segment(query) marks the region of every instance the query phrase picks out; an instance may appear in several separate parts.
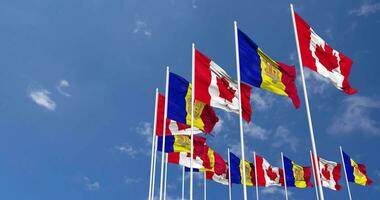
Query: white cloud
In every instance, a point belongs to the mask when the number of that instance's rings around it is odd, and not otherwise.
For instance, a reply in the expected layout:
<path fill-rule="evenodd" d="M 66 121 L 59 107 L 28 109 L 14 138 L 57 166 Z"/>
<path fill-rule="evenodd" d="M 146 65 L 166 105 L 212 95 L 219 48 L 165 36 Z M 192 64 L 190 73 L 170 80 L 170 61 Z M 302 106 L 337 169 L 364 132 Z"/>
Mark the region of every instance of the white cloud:
<path fill-rule="evenodd" d="M 121 153 L 127 154 L 129 157 L 134 158 L 136 157 L 134 156 L 138 153 L 131 145 L 127 144 L 122 144 L 124 145 L 116 146 L 115 145 L 115 149 L 119 151 Z"/>
<path fill-rule="evenodd" d="M 253 103 L 253 105 L 252 107 L 254 111 L 265 111 L 269 109 L 273 104 L 275 100 L 274 95 L 266 91 L 260 90 L 255 90 L 251 95 L 251 99 Z"/>
<path fill-rule="evenodd" d="M 152 36 L 152 32 L 151 31 L 148 27 L 147 23 L 141 19 L 136 19 L 135 21 L 135 25 L 133 31 L 134 34 L 136 34 L 140 33 L 146 36 L 146 37 L 150 37 Z"/>
<path fill-rule="evenodd" d="M 380 133 L 379 122 L 371 118 L 371 111 L 380 110 L 380 101 L 372 99 L 368 97 L 358 96 L 351 96 L 343 100 L 344 108 L 335 115 L 333 119 L 332 123 L 328 129 L 327 132 L 331 134 L 344 134 L 350 133 L 356 130 L 362 133 L 368 133 L 374 135 L 379 135 Z"/>
<path fill-rule="evenodd" d="M 314 72 L 308 69 L 304 69 L 304 74 L 308 91 L 309 92 L 310 92 L 313 94 L 323 94 L 330 83 L 329 80 Z M 301 79 L 299 76 L 298 80 L 301 85 Z"/>
<path fill-rule="evenodd" d="M 72 96 L 68 93 L 64 91 L 64 89 L 70 87 L 70 85 L 68 81 L 66 80 L 60 80 L 57 86 L 56 87 L 57 91 L 62 95 L 68 97 Z"/>
<path fill-rule="evenodd" d="M 273 187 L 266 187 L 261 190 L 261 193 L 264 195 L 274 195 L 278 194 L 282 196 L 285 196 L 285 190 L 281 187 L 271 186 Z M 293 193 L 289 191 L 286 193 L 288 193 L 288 197 L 293 195 Z"/>
<path fill-rule="evenodd" d="M 217 135 L 222 132 L 223 128 L 223 123 L 225 122 L 221 119 L 220 118 L 217 124 L 216 124 L 213 130 L 213 132 L 216 136 Z"/>
<path fill-rule="evenodd" d="M 374 14 L 380 11 L 380 3 L 373 3 L 369 1 L 363 1 L 359 8 L 355 9 L 349 11 L 349 14 L 351 14 L 359 16 L 367 16 L 371 14 Z"/>
<path fill-rule="evenodd" d="M 272 146 L 278 148 L 285 146 L 290 147 L 292 151 L 294 151 L 295 153 L 299 140 L 293 135 L 292 135 L 290 131 L 286 128 L 282 126 L 278 126 L 276 130 L 273 139 L 274 137 L 273 141 Z"/>
<path fill-rule="evenodd" d="M 267 130 L 253 123 L 248 123 L 250 124 L 244 124 L 244 133 L 254 138 L 262 140 L 266 140 L 267 139 L 269 134 L 271 134 Z"/>
<path fill-rule="evenodd" d="M 29 93 L 30 98 L 38 105 L 43 107 L 51 111 L 54 111 L 56 108 L 56 103 L 49 97 L 50 93 L 48 90 L 44 89 L 31 89 Z"/>
<path fill-rule="evenodd" d="M 125 177 L 124 180 L 125 183 L 128 184 L 136 184 L 141 182 L 141 178 L 137 178 Z"/>
<path fill-rule="evenodd" d="M 136 127 L 135 131 L 139 134 L 145 137 L 147 141 L 151 144 L 152 142 L 152 137 L 153 131 L 152 124 L 148 122 L 142 122 Z"/>
<path fill-rule="evenodd" d="M 198 7 L 197 4 L 197 0 L 192 0 L 192 8 L 196 9 Z"/>
<path fill-rule="evenodd" d="M 89 177 L 85 176 L 84 178 L 83 176 L 83 180 L 85 185 L 86 190 L 91 191 L 96 191 L 100 189 L 100 183 L 97 181 L 92 181 Z"/>

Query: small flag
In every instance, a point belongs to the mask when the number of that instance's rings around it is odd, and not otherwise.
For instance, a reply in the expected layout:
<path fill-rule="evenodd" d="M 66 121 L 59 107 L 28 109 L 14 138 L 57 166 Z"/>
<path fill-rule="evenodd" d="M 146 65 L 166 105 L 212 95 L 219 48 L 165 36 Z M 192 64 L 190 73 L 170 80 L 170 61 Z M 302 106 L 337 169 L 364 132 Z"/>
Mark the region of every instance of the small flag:
<path fill-rule="evenodd" d="M 165 136 L 165 151 L 166 153 L 175 152 L 191 152 L 191 140 L 190 136 L 182 135 L 174 135 L 172 136 Z M 194 155 L 202 155 L 204 151 L 204 148 L 206 144 L 206 138 L 199 136 L 194 136 Z M 162 147 L 163 137 L 158 137 L 157 150 L 162 152 Z"/>
<path fill-rule="evenodd" d="M 311 177 L 311 167 L 304 167 L 295 163 L 295 162 L 291 160 L 285 156 L 283 156 L 284 163 L 284 167 L 287 187 L 293 187 L 302 188 L 311 187 L 313 186 L 310 181 Z"/>
<path fill-rule="evenodd" d="M 358 164 L 348 155 L 344 152 L 342 151 L 344 159 L 344 163 L 345 165 L 347 178 L 349 182 L 351 182 L 364 186 L 372 184 L 372 180 L 370 179 L 369 178 L 366 172 L 366 166 L 362 164 Z"/>
<path fill-rule="evenodd" d="M 238 31 L 239 55 L 240 65 L 241 81 L 246 83 L 252 86 L 265 89 L 269 91 L 278 95 L 287 96 L 291 99 L 295 107 L 299 109 L 300 101 L 297 93 L 297 89 L 295 84 L 296 76 L 296 71 L 294 66 L 288 66 L 282 63 L 274 61 L 261 50 L 246 34 L 239 30 Z"/>
<path fill-rule="evenodd" d="M 246 185 L 249 186 L 254 186 L 255 184 L 255 172 L 254 165 L 251 163 L 247 161 L 244 162 L 238 157 L 232 153 L 230 151 L 230 159 L 231 183 L 238 184 L 242 184 L 244 183 L 243 176 L 243 168 L 241 167 L 245 166 L 246 176 Z"/>
<path fill-rule="evenodd" d="M 267 160 L 262 157 L 258 155 L 256 155 L 256 162 L 257 172 L 258 186 L 262 186 L 266 187 L 271 186 L 284 186 L 284 180 L 283 171 L 282 169 L 277 167 L 273 167 Z"/>
<path fill-rule="evenodd" d="M 169 83 L 168 106 L 168 118 L 187 125 L 191 125 L 191 85 L 188 81 L 176 74 L 170 72 L 169 77 Z M 195 101 L 194 106 L 194 126 L 207 133 L 211 132 L 215 125 L 219 120 L 214 111 L 213 108 L 206 104 L 199 101 Z"/>
<path fill-rule="evenodd" d="M 191 135 L 191 126 L 169 119 L 167 119 L 166 124 L 166 135 Z M 157 105 L 156 122 L 156 135 L 159 136 L 163 136 L 163 127 L 165 100 L 165 96 L 160 94 L 159 93 Z M 194 128 L 194 134 L 198 134 L 202 132 L 201 130 L 195 127 Z"/>
<path fill-rule="evenodd" d="M 187 152 L 170 152 L 172 153 L 168 153 L 168 162 L 173 164 L 182 165 L 180 166 L 190 167 L 191 157 L 191 153 Z M 192 162 L 193 168 L 199 169 L 203 168 L 203 162 L 201 158 L 199 156 L 195 155 L 193 156 L 195 157 Z"/>
<path fill-rule="evenodd" d="M 348 80 L 350 73 L 352 65 L 352 60 L 336 50 L 332 48 L 318 35 L 314 31 L 295 11 L 294 13 L 297 32 L 303 65 L 314 71 L 318 73 L 322 76 L 330 80 L 334 85 L 338 89 L 343 91 L 348 94 L 354 94 L 358 91 L 351 87 Z"/>
<path fill-rule="evenodd" d="M 230 77 L 222 68 L 213 61 L 199 51 L 195 49 L 195 83 L 196 87 L 195 92 L 195 98 L 213 107 L 219 108 L 229 112 L 239 113 L 239 103 L 238 86 L 237 82 Z M 247 98 L 242 98 L 242 105 L 243 115 L 244 119 L 249 123 L 251 115 L 250 96 L 250 87 L 244 86 L 246 87 L 241 87 L 243 97 L 249 97 Z"/>
<path fill-rule="evenodd" d="M 341 165 L 342 164 L 331 161 L 326 160 L 322 158 L 318 157 L 319 166 L 322 185 L 324 187 L 334 190 L 339 191 L 341 188 L 341 184 L 340 186 L 339 181 L 341 177 Z M 314 160 L 312 160 L 312 161 L 314 165 Z M 316 171 L 315 169 L 314 172 Z"/>

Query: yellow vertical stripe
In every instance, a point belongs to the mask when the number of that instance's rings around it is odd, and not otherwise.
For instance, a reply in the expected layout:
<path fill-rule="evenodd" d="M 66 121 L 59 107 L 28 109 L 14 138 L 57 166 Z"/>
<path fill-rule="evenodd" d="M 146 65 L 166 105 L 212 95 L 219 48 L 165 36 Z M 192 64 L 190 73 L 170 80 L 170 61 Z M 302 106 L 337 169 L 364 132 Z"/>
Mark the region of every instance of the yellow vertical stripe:
<path fill-rule="evenodd" d="M 303 167 L 297 164 L 293 161 L 292 160 L 292 165 L 293 165 L 292 169 L 295 182 L 295 186 L 298 188 L 306 188 L 307 186 L 306 182 L 304 178 L 304 171 Z"/>
<path fill-rule="evenodd" d="M 364 174 L 360 171 L 358 166 L 352 158 L 351 161 L 351 165 L 354 169 L 354 174 L 355 180 L 354 180 L 357 184 L 365 186 L 367 182 L 367 178 L 365 174 Z"/>
<path fill-rule="evenodd" d="M 202 118 L 201 120 L 201 115 L 203 111 L 205 104 L 199 101 L 195 100 L 194 107 L 194 127 L 204 130 L 204 124 Z M 189 86 L 185 99 L 186 97 L 186 113 L 187 111 L 186 121 L 188 125 L 191 125 L 191 103 L 192 97 L 191 99 L 192 93 L 192 86 L 190 83 Z"/>
<path fill-rule="evenodd" d="M 246 183 L 247 186 L 253 186 L 252 179 L 251 174 L 250 176 L 252 168 L 251 167 L 249 162 L 247 161 L 244 162 L 245 163 Z M 243 176 L 243 167 L 242 169 L 243 165 L 243 161 L 241 159 L 240 164 L 240 172 L 241 176 Z M 241 183 L 244 184 L 243 179 L 245 177 L 242 177 L 242 178 Z"/>
<path fill-rule="evenodd" d="M 260 55 L 261 63 L 261 70 L 262 82 L 260 87 L 270 91 L 276 94 L 284 96 L 288 96 L 286 92 L 285 91 L 286 86 L 282 83 L 282 73 L 278 68 L 278 64 L 264 53 L 259 47 L 257 50 L 259 57 Z"/>
<path fill-rule="evenodd" d="M 192 151 L 190 149 L 191 140 L 189 136 L 181 135 L 176 135 L 175 137 L 174 135 L 175 141 L 173 147 L 175 152 L 188 152 Z"/>

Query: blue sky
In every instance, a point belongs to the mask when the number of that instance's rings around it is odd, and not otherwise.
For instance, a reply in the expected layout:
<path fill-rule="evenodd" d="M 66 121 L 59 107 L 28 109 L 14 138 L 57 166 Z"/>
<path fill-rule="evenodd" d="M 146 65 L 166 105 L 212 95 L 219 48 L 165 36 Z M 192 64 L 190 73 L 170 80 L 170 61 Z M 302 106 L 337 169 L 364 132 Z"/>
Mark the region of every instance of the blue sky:
<path fill-rule="evenodd" d="M 237 20 L 240 28 L 248 34 L 272 58 L 290 64 L 298 64 L 288 1 L 273 1 L 163 0 L 159 1 L 149 0 L 72 0 L 58 1 L 36 0 L 0 0 L 0 7 L 0 171 L 0 198 L 24 200 L 63 199 L 82 200 L 115 199 L 145 199 L 148 192 L 150 157 L 150 139 L 153 117 L 155 87 L 164 92 L 165 65 L 171 65 L 171 70 L 191 80 L 191 43 L 195 42 L 198 49 L 209 56 L 232 76 L 236 78 L 233 30 L 233 21 Z M 380 195 L 380 162 L 375 151 L 379 151 L 380 133 L 380 105 L 378 55 L 380 27 L 380 2 L 371 0 L 346 1 L 325 1 L 308 0 L 293 2 L 296 10 L 329 44 L 354 60 L 350 79 L 351 85 L 359 90 L 358 95 L 348 96 L 338 91 L 329 83 L 306 70 L 308 88 L 318 151 L 323 158 L 340 162 L 339 145 L 356 160 L 367 165 L 369 176 L 376 182 L 368 188 L 351 184 L 352 194 L 355 199 L 374 199 Z M 297 85 L 301 99 L 301 109 L 295 110 L 289 100 L 258 89 L 253 89 L 253 124 L 245 125 L 246 155 L 251 161 L 253 149 L 274 165 L 280 165 L 280 151 L 302 165 L 310 165 L 309 156 L 310 142 L 300 81 Z M 235 152 L 239 152 L 238 116 L 218 110 L 220 121 L 212 136 L 208 137 L 208 144 L 227 159 L 227 146 Z M 169 165 L 168 196 L 172 199 L 180 198 L 180 167 Z M 214 199 L 227 199 L 227 187 L 208 181 L 208 197 Z M 315 194 L 313 189 L 290 189 L 290 199 L 313 199 Z M 266 199 L 282 199 L 282 190 L 278 188 L 261 189 L 259 195 Z M 340 192 L 324 190 L 327 199 L 348 199 L 343 177 L 340 183 L 344 186 Z M 202 180 L 196 175 L 195 195 L 198 200 L 202 197 Z M 233 186 L 233 199 L 241 199 L 242 186 Z M 250 200 L 254 198 L 254 189 L 248 188 Z"/>

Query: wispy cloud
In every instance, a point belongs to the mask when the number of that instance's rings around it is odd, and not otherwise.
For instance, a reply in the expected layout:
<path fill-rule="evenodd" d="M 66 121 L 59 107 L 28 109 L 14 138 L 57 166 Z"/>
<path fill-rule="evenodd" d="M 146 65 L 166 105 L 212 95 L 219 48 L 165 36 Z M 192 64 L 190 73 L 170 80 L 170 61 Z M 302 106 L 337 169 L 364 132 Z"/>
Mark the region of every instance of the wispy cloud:
<path fill-rule="evenodd" d="M 54 111 L 56 108 L 56 103 L 51 99 L 50 94 L 51 94 L 48 90 L 41 88 L 39 89 L 30 89 L 29 92 L 29 97 L 38 105 L 47 109 L 47 110 Z"/>
<path fill-rule="evenodd" d="M 128 144 L 122 144 L 124 145 L 115 146 L 114 148 L 121 153 L 125 154 L 132 158 L 135 158 L 135 155 L 139 152 L 133 148 L 134 147 Z"/>
<path fill-rule="evenodd" d="M 216 124 L 213 130 L 213 132 L 216 136 L 217 135 L 221 133 L 223 129 L 223 125 L 224 121 L 221 119 L 220 118 L 217 124 Z"/>
<path fill-rule="evenodd" d="M 261 190 L 261 193 L 264 195 L 278 195 L 285 196 L 285 192 L 283 188 L 273 186 L 271 187 L 266 187 Z M 288 197 L 293 195 L 293 193 L 289 191 L 288 192 Z"/>
<path fill-rule="evenodd" d="M 272 107 L 272 106 L 275 101 L 275 96 L 267 91 L 261 90 L 257 89 L 259 90 L 255 90 L 251 95 L 251 100 L 253 103 L 253 107 L 254 111 L 265 111 Z"/>
<path fill-rule="evenodd" d="M 146 139 L 149 143 L 150 145 L 152 142 L 152 137 L 153 131 L 152 124 L 148 122 L 141 122 L 135 129 L 136 132 L 146 138 Z"/>
<path fill-rule="evenodd" d="M 145 21 L 141 19 L 136 19 L 135 21 L 135 25 L 133 31 L 131 31 L 135 34 L 136 34 L 140 33 L 149 38 L 150 37 L 152 36 L 152 33 L 150 29 Z"/>
<path fill-rule="evenodd" d="M 192 0 L 192 8 L 196 9 L 198 7 L 197 4 L 197 0 Z"/>
<path fill-rule="evenodd" d="M 312 93 L 313 94 L 323 94 L 328 87 L 330 83 L 329 80 L 328 80 L 320 75 L 310 70 L 306 69 L 304 71 L 305 80 L 306 78 L 307 82 L 308 83 L 306 83 L 308 91 Z M 301 77 L 297 78 L 299 83 L 301 84 Z"/>
<path fill-rule="evenodd" d="M 142 179 L 140 178 L 125 177 L 124 180 L 125 183 L 128 184 L 135 184 L 140 183 Z"/>
<path fill-rule="evenodd" d="M 359 7 L 360 8 L 353 9 L 349 11 L 349 14 L 353 15 L 362 16 L 367 16 L 371 14 L 374 14 L 380 11 L 380 3 L 373 3 L 370 1 L 363 1 Z"/>
<path fill-rule="evenodd" d="M 100 183 L 97 181 L 92 181 L 89 177 L 85 176 L 84 178 L 83 176 L 83 180 L 85 185 L 85 189 L 89 191 L 96 191 L 100 189 Z"/>
<path fill-rule="evenodd" d="M 274 147 L 279 148 L 285 146 L 287 146 L 291 148 L 291 150 L 295 152 L 299 141 L 296 136 L 292 135 L 290 131 L 286 128 L 282 126 L 278 126 L 276 130 L 273 138 L 274 138 L 272 145 Z"/>
<path fill-rule="evenodd" d="M 371 113 L 380 109 L 380 101 L 368 97 L 358 96 L 350 96 L 343 101 L 343 105 L 339 112 L 333 117 L 332 123 L 327 130 L 328 133 L 333 134 L 345 134 L 350 133 L 356 130 L 362 133 L 368 133 L 374 135 L 379 135 L 380 133 L 379 123 L 371 117 Z"/>
<path fill-rule="evenodd" d="M 70 87 L 70 85 L 68 81 L 66 80 L 60 80 L 57 86 L 56 87 L 57 91 L 62 95 L 68 97 L 72 96 L 71 95 L 63 90 L 65 90 L 65 89 Z"/>
<path fill-rule="evenodd" d="M 248 134 L 247 135 L 257 139 L 264 140 L 265 140 L 269 137 L 267 136 L 271 133 L 269 131 L 253 123 L 248 123 L 250 124 L 244 124 L 244 133 Z"/>

